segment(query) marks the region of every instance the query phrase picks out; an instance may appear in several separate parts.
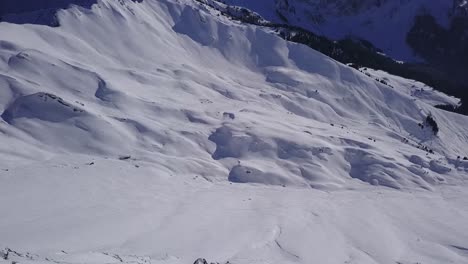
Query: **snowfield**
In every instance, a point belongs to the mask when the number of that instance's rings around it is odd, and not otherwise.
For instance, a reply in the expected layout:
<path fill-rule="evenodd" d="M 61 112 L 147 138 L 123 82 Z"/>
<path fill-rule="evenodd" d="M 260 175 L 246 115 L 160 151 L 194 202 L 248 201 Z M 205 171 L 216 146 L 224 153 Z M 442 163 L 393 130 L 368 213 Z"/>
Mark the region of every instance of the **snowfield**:
<path fill-rule="evenodd" d="M 468 118 L 432 107 L 438 104 L 458 104 L 459 100 L 434 91 L 420 83 L 369 69 L 359 71 L 335 61 L 305 46 L 287 42 L 262 28 L 231 21 L 206 5 L 188 0 L 146 0 L 142 2 L 102 0 L 89 10 L 75 6 L 57 13 L 61 27 L 0 23 L 0 248 L 5 248 L 1 263 L 68 264 L 121 263 L 191 263 L 199 257 L 222 263 L 372 263 L 431 264 L 468 262 L 468 159 Z M 430 114 L 440 128 L 436 136 L 426 120 Z"/>

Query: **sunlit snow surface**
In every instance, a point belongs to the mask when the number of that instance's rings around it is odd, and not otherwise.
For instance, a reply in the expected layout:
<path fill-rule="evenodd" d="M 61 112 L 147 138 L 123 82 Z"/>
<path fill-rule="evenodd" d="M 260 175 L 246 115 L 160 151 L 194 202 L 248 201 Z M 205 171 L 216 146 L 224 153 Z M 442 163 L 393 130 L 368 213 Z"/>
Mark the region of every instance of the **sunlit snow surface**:
<path fill-rule="evenodd" d="M 263 29 L 230 21 L 207 7 L 191 1 L 145 1 L 141 3 L 105 0 L 89 9 L 75 7 L 58 13 L 61 28 L 0 23 L 0 246 L 19 251 L 18 263 L 114 263 L 191 263 L 200 256 L 212 261 L 239 263 L 462 263 L 468 262 L 468 203 L 467 180 L 468 118 L 434 108 L 434 104 L 457 104 L 458 100 L 425 88 L 422 94 L 412 92 L 425 85 L 368 69 L 366 74 L 336 62 L 305 46 L 286 42 Z M 441 130 L 436 137 L 423 121 L 431 113 Z M 377 82 L 376 78 L 387 80 L 387 85 Z M 26 252 L 39 255 L 28 258 Z"/>

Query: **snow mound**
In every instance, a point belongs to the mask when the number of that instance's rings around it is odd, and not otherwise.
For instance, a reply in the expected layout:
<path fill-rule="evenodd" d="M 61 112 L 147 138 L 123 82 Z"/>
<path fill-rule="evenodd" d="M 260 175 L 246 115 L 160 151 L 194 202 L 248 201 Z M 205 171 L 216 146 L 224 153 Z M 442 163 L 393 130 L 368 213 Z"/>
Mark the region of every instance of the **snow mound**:
<path fill-rule="evenodd" d="M 242 183 L 258 183 L 272 185 L 280 185 L 284 186 L 291 183 L 290 179 L 280 175 L 272 173 L 266 173 L 254 168 L 246 167 L 238 165 L 232 168 L 229 174 L 229 179 L 231 182 Z"/>
<path fill-rule="evenodd" d="M 61 98 L 55 95 L 48 93 L 39 92 L 34 94 L 19 97 L 6 109 L 2 115 L 3 119 L 10 124 L 15 123 L 15 119 L 26 118 L 36 118 L 40 120 L 52 122 L 63 122 L 67 120 L 84 114 L 84 110 L 65 101 Z"/>
<path fill-rule="evenodd" d="M 92 150 L 103 153 L 113 148 L 122 139 L 117 131 L 109 135 L 108 130 L 116 130 L 109 123 L 94 116 L 86 112 L 83 108 L 84 105 L 73 104 L 53 94 L 49 93 L 40 92 L 16 98 L 5 110 L 1 116 L 3 120 L 12 126 L 28 134 L 41 143 L 58 150 L 62 149 L 66 150 L 86 153 Z"/>

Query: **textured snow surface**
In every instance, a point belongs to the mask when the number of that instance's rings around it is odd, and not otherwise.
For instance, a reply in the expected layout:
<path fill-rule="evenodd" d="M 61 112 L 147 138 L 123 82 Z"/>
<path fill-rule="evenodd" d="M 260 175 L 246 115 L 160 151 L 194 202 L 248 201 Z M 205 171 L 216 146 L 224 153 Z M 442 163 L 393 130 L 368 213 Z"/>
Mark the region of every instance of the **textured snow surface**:
<path fill-rule="evenodd" d="M 229 21 L 207 7 L 191 1 L 147 1 L 141 2 L 103 0 L 89 10 L 76 7 L 58 12 L 61 28 L 0 23 L 0 245 L 22 253 L 31 252 L 40 255 L 30 258 L 18 256 L 19 262 L 102 263 L 121 262 L 111 254 L 119 254 L 127 263 L 190 263 L 200 256 L 212 261 L 242 263 L 462 263 L 467 261 L 468 222 L 467 178 L 468 118 L 434 108 L 435 103 L 458 103 L 457 99 L 426 89 L 423 95 L 412 95 L 413 81 L 370 70 L 369 75 L 336 62 L 305 46 L 286 42 L 260 28 Z M 441 130 L 436 137 L 424 121 L 430 112 Z M 375 80 L 375 76 L 387 79 L 387 86 Z"/>

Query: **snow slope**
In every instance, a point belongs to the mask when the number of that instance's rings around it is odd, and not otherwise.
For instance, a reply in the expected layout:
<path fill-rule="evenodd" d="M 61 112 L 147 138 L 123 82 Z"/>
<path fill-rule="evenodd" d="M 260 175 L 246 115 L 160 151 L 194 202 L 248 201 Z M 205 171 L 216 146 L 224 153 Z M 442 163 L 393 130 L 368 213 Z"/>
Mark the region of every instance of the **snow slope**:
<path fill-rule="evenodd" d="M 457 100 L 428 90 L 428 97 L 413 97 L 405 87 L 411 81 L 388 75 L 393 88 L 304 46 L 287 42 L 261 28 L 230 21 L 205 5 L 187 0 L 149 0 L 141 2 L 101 0 L 90 9 L 75 7 L 59 12 L 60 28 L 0 23 L 0 200 L 0 245 L 22 252 L 31 251 L 41 255 L 28 260 L 33 262 L 62 261 L 55 253 L 66 250 L 64 263 L 111 263 L 105 252 L 145 259 L 153 263 L 187 263 L 199 257 L 234 263 L 382 263 L 434 263 L 467 261 L 468 235 L 464 227 L 468 218 L 466 186 L 468 162 L 462 160 L 468 148 L 467 118 L 432 107 L 434 101 L 453 102 Z M 430 113 L 437 122 L 440 130 L 436 137 L 424 121 Z"/>
<path fill-rule="evenodd" d="M 384 71 L 380 70 L 376 70 L 364 67 L 359 69 L 363 73 L 367 76 L 374 79 L 378 81 L 383 81 L 393 88 L 398 90 L 403 93 L 408 94 L 415 98 L 412 100 L 421 100 L 429 104 L 434 106 L 439 105 L 449 105 L 456 106 L 460 104 L 460 99 L 450 96 L 438 91 L 431 87 L 423 83 L 414 80 L 410 80 L 402 77 L 392 75 Z"/>

